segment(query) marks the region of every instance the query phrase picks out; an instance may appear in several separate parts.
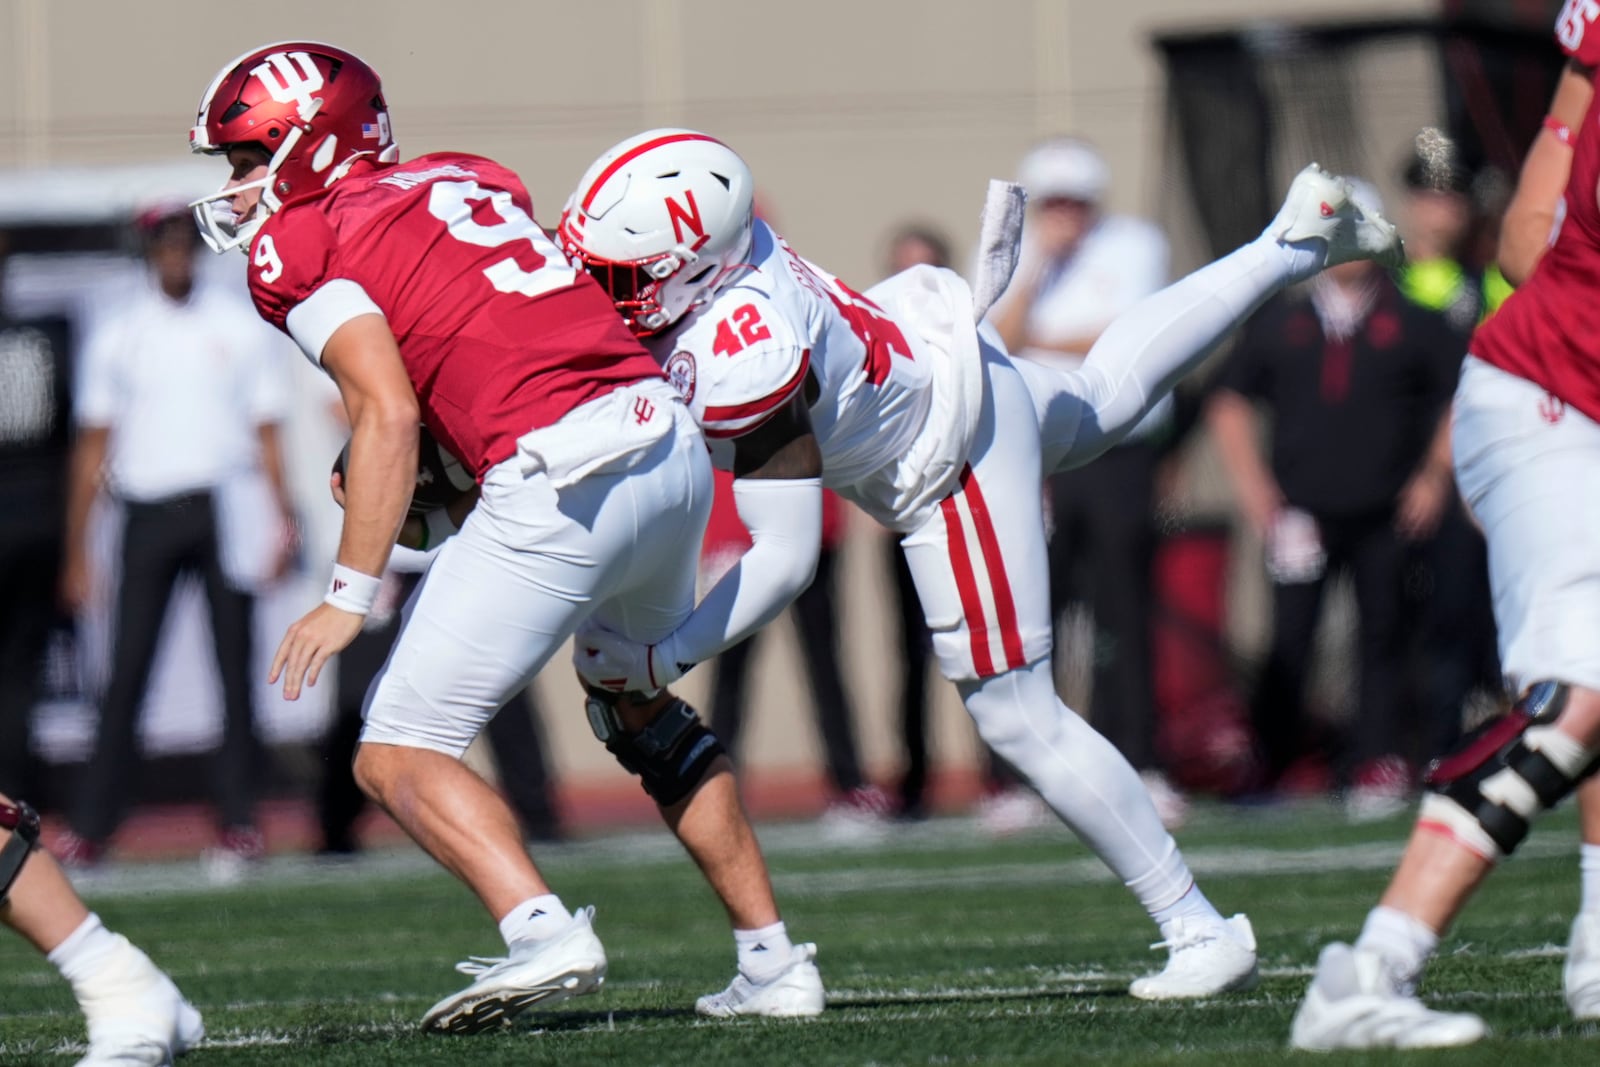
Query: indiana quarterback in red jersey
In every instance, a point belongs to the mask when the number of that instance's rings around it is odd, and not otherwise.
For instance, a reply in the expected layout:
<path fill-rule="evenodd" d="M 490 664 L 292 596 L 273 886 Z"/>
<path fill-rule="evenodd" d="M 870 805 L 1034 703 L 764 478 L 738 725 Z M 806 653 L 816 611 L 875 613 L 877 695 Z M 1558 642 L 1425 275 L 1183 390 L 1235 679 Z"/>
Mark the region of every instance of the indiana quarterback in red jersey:
<path fill-rule="evenodd" d="M 649 130 L 615 146 L 590 166 L 564 213 L 559 239 L 611 293 L 619 311 L 648 344 L 711 438 L 714 462 L 734 472 L 734 496 L 753 546 L 669 637 L 647 644 L 605 632 L 599 619 L 579 637 L 578 667 L 591 682 L 625 687 L 663 685 L 766 623 L 809 582 L 820 544 L 821 487 L 830 487 L 900 534 L 943 672 L 954 681 L 981 734 L 1125 882 L 1161 929 L 1169 956 L 1164 970 L 1135 980 L 1132 995 L 1151 1000 L 1202 997 L 1250 985 L 1256 978 L 1255 942 L 1247 918 L 1224 919 L 1201 893 L 1136 772 L 1110 744 L 1060 701 L 1055 692 L 1040 487 L 1044 472 L 1087 462 L 1127 433 L 1187 370 L 1272 292 L 1331 263 L 1357 258 L 1400 259 L 1394 227 L 1353 203 L 1350 184 L 1309 166 L 1294 182 L 1286 205 L 1261 238 L 1136 306 L 1107 331 L 1079 372 L 1067 374 L 1008 357 L 997 336 L 974 325 L 982 313 L 965 281 L 946 269 L 915 267 L 862 294 L 799 254 L 752 212 L 752 179 L 746 163 L 727 145 L 693 130 Z M 993 294 L 986 275 L 977 291 Z"/>
<path fill-rule="evenodd" d="M 1478 1040 L 1488 1029 L 1477 1015 L 1432 1011 L 1415 996 L 1417 981 L 1448 928 L 1498 860 L 1516 849 L 1536 816 L 1578 788 L 1583 829 L 1581 907 L 1574 921 L 1563 973 L 1566 1001 L 1577 1020 L 1600 1019 L 1600 793 L 1593 775 L 1600 758 L 1600 308 L 1594 287 L 1600 268 L 1600 110 L 1594 106 L 1593 75 L 1600 58 L 1600 1 L 1568 0 L 1558 18 L 1556 36 L 1568 59 L 1542 130 L 1531 147 L 1503 225 L 1499 252 L 1504 274 L 1519 287 L 1474 334 L 1454 401 L 1453 450 L 1457 483 L 1486 535 L 1501 660 L 1509 690 L 1520 694 L 1514 709 L 1433 765 L 1415 829 L 1390 884 L 1354 943 L 1326 946 L 1292 1027 L 1292 1044 L 1315 1049 L 1461 1045 Z"/>
<path fill-rule="evenodd" d="M 353 427 L 342 483 L 346 519 L 326 601 L 288 629 L 271 667 L 291 700 L 360 629 L 396 537 L 449 537 L 411 604 L 392 655 L 370 690 L 355 772 L 359 781 L 438 861 L 471 886 L 500 925 L 509 957 L 463 967 L 476 981 L 429 1010 L 427 1029 L 470 1034 L 527 1007 L 598 990 L 607 964 L 586 908 L 571 914 L 529 861 L 506 803 L 459 759 L 489 717 L 532 677 L 587 617 L 651 642 L 674 631 L 692 609 L 697 555 L 712 495 L 703 437 L 656 364 L 617 319 L 606 294 L 546 239 L 518 177 L 489 159 L 447 152 L 400 163 L 378 75 L 354 54 L 323 44 L 298 41 L 259 48 L 224 67 L 203 96 L 190 142 L 195 151 L 227 156 L 233 174 L 221 191 L 195 204 L 201 227 L 214 247 L 247 249 L 250 291 L 261 315 L 287 332 L 338 384 Z M 742 1003 L 743 1014 L 817 1014 L 824 1003 L 812 945 L 791 945 L 720 745 L 684 703 L 664 693 L 590 701 L 589 716 L 599 738 L 642 783 L 723 898 L 736 932 L 742 982 L 762 992 Z M 402 529 L 416 471 L 419 420 L 476 474 L 480 493 Z"/>

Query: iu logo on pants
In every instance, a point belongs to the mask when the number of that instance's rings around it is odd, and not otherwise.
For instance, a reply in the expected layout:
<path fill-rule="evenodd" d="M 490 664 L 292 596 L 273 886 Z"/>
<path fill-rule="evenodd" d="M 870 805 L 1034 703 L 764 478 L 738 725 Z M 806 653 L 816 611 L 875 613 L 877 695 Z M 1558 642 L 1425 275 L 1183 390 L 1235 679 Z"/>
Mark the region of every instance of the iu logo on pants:
<path fill-rule="evenodd" d="M 652 402 L 644 397 L 638 397 L 632 410 L 637 424 L 643 425 L 652 419 L 656 409 Z"/>
<path fill-rule="evenodd" d="M 1540 401 L 1538 405 L 1538 411 L 1541 418 L 1546 422 L 1553 425 L 1559 422 L 1563 417 L 1566 405 L 1561 399 L 1551 394 L 1547 394 Z"/>

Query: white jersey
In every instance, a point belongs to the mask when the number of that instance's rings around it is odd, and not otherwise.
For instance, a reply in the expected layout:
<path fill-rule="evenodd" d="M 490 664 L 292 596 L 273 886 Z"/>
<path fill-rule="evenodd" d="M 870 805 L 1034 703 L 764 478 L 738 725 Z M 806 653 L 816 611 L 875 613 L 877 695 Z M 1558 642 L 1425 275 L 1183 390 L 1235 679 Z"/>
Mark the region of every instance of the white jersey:
<path fill-rule="evenodd" d="M 762 424 L 815 379 L 817 394 L 810 402 L 810 417 L 823 459 L 823 482 L 891 528 L 909 530 L 955 483 L 970 447 L 983 387 L 969 291 L 957 274 L 932 268 L 915 268 L 862 295 L 796 253 L 760 220 L 755 221 L 750 270 L 662 337 L 646 340 L 710 440 L 713 461 L 720 469 L 733 469 L 733 440 Z"/>

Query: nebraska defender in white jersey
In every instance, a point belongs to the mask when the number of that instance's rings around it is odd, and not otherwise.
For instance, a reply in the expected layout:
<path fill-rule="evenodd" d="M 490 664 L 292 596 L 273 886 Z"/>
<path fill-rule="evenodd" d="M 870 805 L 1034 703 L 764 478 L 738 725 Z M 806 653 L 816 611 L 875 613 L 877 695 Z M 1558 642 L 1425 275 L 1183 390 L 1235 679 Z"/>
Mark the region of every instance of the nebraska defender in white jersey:
<path fill-rule="evenodd" d="M 951 272 L 916 267 L 861 295 L 793 253 L 764 223 L 753 220 L 749 168 L 728 146 L 694 131 L 657 129 L 620 143 L 593 164 L 563 213 L 560 242 L 612 295 L 619 311 L 665 365 L 734 477 L 735 500 L 753 545 L 669 638 L 645 647 L 596 628 L 579 634 L 577 668 L 592 684 L 647 689 L 668 684 L 692 666 L 743 639 L 770 619 L 809 582 L 820 542 L 820 498 L 824 482 L 899 532 L 943 669 L 956 684 L 982 735 L 1129 886 L 1161 928 L 1170 956 L 1164 971 L 1135 981 L 1130 992 L 1150 1000 L 1203 996 L 1251 985 L 1256 975 L 1253 933 L 1243 915 L 1225 921 L 1200 892 L 1127 760 L 1054 694 L 1040 484 L 1045 471 L 1086 462 L 1122 437 L 1222 337 L 1274 291 L 1336 262 L 1360 258 L 1400 261 L 1395 229 L 1352 202 L 1350 184 L 1309 166 L 1295 181 L 1284 209 L 1260 239 L 1148 299 L 1108 329 L 1081 368 L 1068 374 L 1012 361 L 991 331 L 976 330 L 971 291 Z"/>
<path fill-rule="evenodd" d="M 903 330 L 878 303 L 799 255 L 762 220 L 751 223 L 750 267 L 713 302 L 693 308 L 670 333 L 643 337 L 711 441 L 713 461 L 721 469 L 734 470 L 734 441 L 764 423 L 804 390 L 822 461 L 822 484 L 853 501 L 886 526 L 904 531 L 915 526 L 915 505 L 927 492 L 948 493 L 969 449 L 977 420 L 976 405 L 937 404 L 935 382 L 978 390 L 975 348 L 953 353 L 913 329 Z M 949 289 L 951 301 L 970 300 L 957 276 L 927 268 L 927 284 Z M 969 320 L 963 340 L 973 342 Z M 972 382 L 953 381 L 963 371 Z"/>

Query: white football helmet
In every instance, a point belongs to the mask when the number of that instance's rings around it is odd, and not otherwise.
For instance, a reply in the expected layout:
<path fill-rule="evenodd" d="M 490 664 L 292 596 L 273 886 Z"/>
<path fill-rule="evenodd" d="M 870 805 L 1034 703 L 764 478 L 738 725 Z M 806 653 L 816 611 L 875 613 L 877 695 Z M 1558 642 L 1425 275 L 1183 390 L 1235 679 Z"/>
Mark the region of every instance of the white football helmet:
<path fill-rule="evenodd" d="M 635 136 L 614 146 L 591 165 L 564 210 L 557 234 L 564 251 L 601 283 L 635 334 L 646 335 L 665 329 L 739 275 L 750 248 L 754 181 L 748 166 L 731 148 L 706 135 L 686 129 L 656 129 Z"/>

